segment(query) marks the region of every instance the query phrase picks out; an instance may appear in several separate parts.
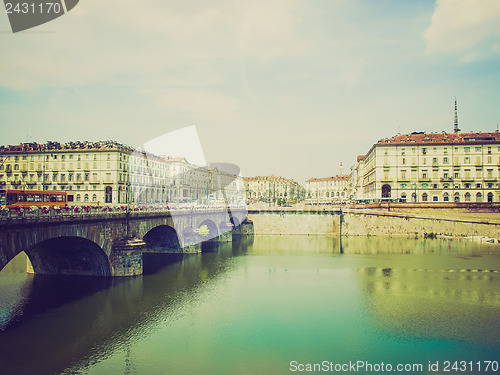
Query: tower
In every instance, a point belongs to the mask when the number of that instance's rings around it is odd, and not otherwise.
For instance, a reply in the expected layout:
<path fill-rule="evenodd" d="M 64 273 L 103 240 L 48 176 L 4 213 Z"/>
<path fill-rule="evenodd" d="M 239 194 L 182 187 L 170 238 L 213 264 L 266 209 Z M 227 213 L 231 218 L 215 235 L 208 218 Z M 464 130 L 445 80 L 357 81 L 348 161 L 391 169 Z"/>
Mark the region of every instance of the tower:
<path fill-rule="evenodd" d="M 454 132 L 456 133 L 460 131 L 459 127 L 458 126 L 458 122 L 457 105 L 457 101 L 455 97 L 455 108 L 454 125 Z"/>

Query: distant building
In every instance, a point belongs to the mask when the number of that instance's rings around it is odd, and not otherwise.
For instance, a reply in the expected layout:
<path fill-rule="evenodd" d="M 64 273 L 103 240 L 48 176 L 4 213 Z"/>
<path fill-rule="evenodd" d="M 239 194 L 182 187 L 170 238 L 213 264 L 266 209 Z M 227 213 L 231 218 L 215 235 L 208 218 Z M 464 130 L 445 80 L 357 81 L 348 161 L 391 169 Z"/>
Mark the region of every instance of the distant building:
<path fill-rule="evenodd" d="M 305 190 L 300 184 L 292 179 L 288 179 L 280 176 L 266 176 L 246 177 L 244 178 L 246 187 L 247 198 L 251 200 L 259 200 L 275 202 L 279 199 L 288 201 L 297 200 L 301 200 L 305 198 Z"/>
<path fill-rule="evenodd" d="M 455 98 L 455 109 L 453 133 L 431 133 L 415 132 L 383 139 L 374 144 L 364 157 L 358 157 L 357 163 L 352 169 L 350 178 L 351 184 L 351 194 L 354 199 L 369 200 L 398 200 L 408 202 L 500 202 L 500 132 L 480 132 L 462 133 L 458 125 L 457 103 Z"/>
<path fill-rule="evenodd" d="M 241 177 L 237 177 L 214 168 L 190 164 L 185 158 L 160 156 L 147 153 L 113 141 L 99 142 L 70 142 L 63 144 L 51 141 L 46 144 L 28 143 L 12 146 L 0 146 L 0 189 L 45 190 L 67 191 L 69 204 L 135 203 L 202 202 L 224 200 L 229 203 L 236 201 L 244 201 L 244 183 Z"/>
<path fill-rule="evenodd" d="M 348 185 L 348 175 L 337 175 L 337 176 L 318 178 L 312 178 L 306 181 L 306 186 L 307 196 L 309 199 L 316 200 L 320 203 L 334 203 L 344 201 L 349 198 Z"/>
<path fill-rule="evenodd" d="M 352 200 L 359 200 L 363 198 L 363 185 L 364 167 L 364 163 L 365 155 L 358 155 L 356 164 L 351 168 L 351 172 L 349 175 L 348 180 L 348 184 L 349 198 Z"/>
<path fill-rule="evenodd" d="M 356 185 L 356 194 L 362 199 L 399 199 L 403 201 L 424 202 L 500 202 L 499 180 L 500 176 L 500 132 L 464 133 L 458 131 L 453 133 L 416 133 L 400 135 L 382 140 L 373 145 L 362 161 L 362 167 L 359 160 L 355 170 L 362 171 L 362 182 Z M 362 194 L 357 194 L 360 188 Z"/>

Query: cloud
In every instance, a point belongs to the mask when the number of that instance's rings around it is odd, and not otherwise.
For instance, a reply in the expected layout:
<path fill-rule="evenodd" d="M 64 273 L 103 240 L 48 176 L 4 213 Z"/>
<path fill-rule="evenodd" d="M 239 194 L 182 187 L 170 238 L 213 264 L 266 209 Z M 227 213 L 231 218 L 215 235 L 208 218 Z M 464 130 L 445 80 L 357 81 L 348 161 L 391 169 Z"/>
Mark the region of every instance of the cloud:
<path fill-rule="evenodd" d="M 266 62 L 284 56 L 303 55 L 307 49 L 307 43 L 300 38 L 297 30 L 300 24 L 300 6 L 296 1 L 288 0 L 275 0 L 273 1 L 261 0 L 250 1 L 244 2 L 241 10 L 241 14 L 239 30 L 239 39 L 241 52 L 244 56 L 256 58 L 261 61 Z"/>
<path fill-rule="evenodd" d="M 139 90 L 141 94 L 151 98 L 151 101 L 156 105 L 172 111 L 184 113 L 190 113 L 199 116 L 210 114 L 216 114 L 219 116 L 236 112 L 239 107 L 239 100 L 231 96 L 211 91 L 198 89 L 183 89 L 161 88 L 146 88 Z"/>
<path fill-rule="evenodd" d="M 463 61 L 471 61 L 492 53 L 494 50 L 495 40 L 500 37 L 500 1 L 496 0 L 438 0 L 432 18 L 432 24 L 423 34 L 428 52 L 449 51 L 462 53 L 466 54 L 460 59 Z"/>
<path fill-rule="evenodd" d="M 231 64 L 237 72 L 242 58 L 255 58 L 268 62 L 277 58 L 293 56 L 302 52 L 304 45 L 296 33 L 298 23 L 296 2 L 287 0 L 246 2 L 242 1 L 232 2 L 216 0 L 210 2 L 188 1 L 184 2 L 152 0 L 144 4 L 131 0 L 111 0 L 106 2 L 88 1 L 82 2 L 66 15 L 27 32 L 15 34 L 2 33 L 0 37 L 0 50 L 5 51 L 0 67 L 0 85 L 22 90 L 43 87 L 71 87 L 93 84 L 116 84 L 145 85 L 157 84 L 185 87 L 201 86 L 222 82 L 231 71 Z M 0 19 L 0 29 L 9 29 L 6 16 Z"/>

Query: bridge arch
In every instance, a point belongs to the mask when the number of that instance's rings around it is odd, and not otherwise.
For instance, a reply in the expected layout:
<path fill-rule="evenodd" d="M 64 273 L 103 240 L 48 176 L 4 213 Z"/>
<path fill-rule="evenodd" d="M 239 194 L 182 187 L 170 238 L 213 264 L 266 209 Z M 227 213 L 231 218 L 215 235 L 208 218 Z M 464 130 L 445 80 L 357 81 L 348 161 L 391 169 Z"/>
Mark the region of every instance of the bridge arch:
<path fill-rule="evenodd" d="M 146 251 L 155 252 L 163 252 L 182 253 L 182 249 L 177 232 L 174 228 L 168 225 L 160 225 L 155 227 L 150 230 L 144 235 L 143 240 L 146 244 Z"/>
<path fill-rule="evenodd" d="M 215 238 L 219 236 L 219 231 L 217 225 L 212 220 L 208 219 L 206 219 L 199 224 L 198 229 L 200 229 L 200 235 L 201 235 L 203 239 L 207 240 Z M 209 233 L 203 233 L 202 229 L 205 225 Z"/>
<path fill-rule="evenodd" d="M 230 220 L 230 221 L 233 225 L 233 229 L 239 227 L 241 223 L 240 223 L 239 219 L 233 216 L 232 216 Z"/>
<path fill-rule="evenodd" d="M 85 238 L 73 236 L 64 236 L 45 240 L 34 245 L 25 251 L 32 264 L 35 274 L 64 275 L 106 276 L 111 276 L 111 268 L 108 257 L 100 246 L 91 240 Z"/>

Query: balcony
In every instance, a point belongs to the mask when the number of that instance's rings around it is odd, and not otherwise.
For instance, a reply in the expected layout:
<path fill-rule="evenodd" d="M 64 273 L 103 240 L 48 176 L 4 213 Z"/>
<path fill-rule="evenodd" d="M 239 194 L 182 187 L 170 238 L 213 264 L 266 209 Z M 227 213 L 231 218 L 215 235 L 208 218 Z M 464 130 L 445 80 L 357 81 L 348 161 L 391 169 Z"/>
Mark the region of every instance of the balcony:
<path fill-rule="evenodd" d="M 431 180 L 431 178 L 429 177 L 425 177 L 423 176 L 419 178 L 419 181 L 428 182 L 432 181 Z"/>
<path fill-rule="evenodd" d="M 69 183 L 66 181 L 58 181 L 57 183 L 60 185 L 65 185 Z"/>
<path fill-rule="evenodd" d="M 81 181 L 75 181 L 74 184 L 77 185 L 81 185 L 85 182 Z"/>
<path fill-rule="evenodd" d="M 4 185 L 7 183 L 4 181 L 0 181 L 0 186 Z"/>
<path fill-rule="evenodd" d="M 114 182 L 110 180 L 105 180 L 104 179 L 103 184 L 113 184 Z"/>
<path fill-rule="evenodd" d="M 473 182 L 474 180 L 474 178 L 469 176 L 465 176 L 464 178 L 463 176 L 461 180 L 464 182 Z"/>
<path fill-rule="evenodd" d="M 387 177 L 388 178 L 384 177 L 382 179 L 381 177 L 381 182 L 392 182 L 392 179 Z"/>
<path fill-rule="evenodd" d="M 21 181 L 19 180 L 17 181 L 11 181 L 11 185 L 21 185 Z"/>
<path fill-rule="evenodd" d="M 409 182 L 410 180 L 410 179 L 406 177 L 402 177 L 398 179 L 398 182 Z"/>
<path fill-rule="evenodd" d="M 89 183 L 92 184 L 98 184 L 101 182 L 98 180 L 90 180 Z"/>
<path fill-rule="evenodd" d="M 486 176 L 488 177 L 484 177 L 483 180 L 486 182 L 496 182 L 497 180 L 497 178 L 492 176 Z"/>
<path fill-rule="evenodd" d="M 43 185 L 49 185 L 53 184 L 49 181 L 45 181 L 44 183 L 43 181 Z"/>
<path fill-rule="evenodd" d="M 26 182 L 26 184 L 32 186 L 32 185 L 36 185 L 38 183 L 34 181 L 28 181 L 30 182 Z"/>
<path fill-rule="evenodd" d="M 442 181 L 446 181 L 450 182 L 452 181 L 452 177 L 441 177 L 440 180 Z"/>

